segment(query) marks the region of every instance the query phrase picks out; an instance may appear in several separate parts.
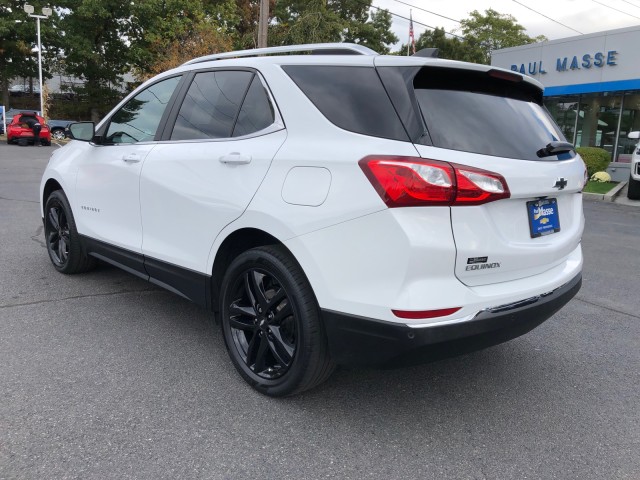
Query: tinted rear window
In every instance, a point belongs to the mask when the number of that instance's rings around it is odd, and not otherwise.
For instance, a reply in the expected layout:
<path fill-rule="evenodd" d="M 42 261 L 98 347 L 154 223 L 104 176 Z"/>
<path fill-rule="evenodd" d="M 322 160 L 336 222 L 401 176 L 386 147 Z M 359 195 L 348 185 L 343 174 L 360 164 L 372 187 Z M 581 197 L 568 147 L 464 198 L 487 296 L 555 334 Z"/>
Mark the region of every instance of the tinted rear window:
<path fill-rule="evenodd" d="M 246 135 L 262 130 L 272 124 L 275 120 L 274 111 L 266 91 L 257 75 L 254 75 L 253 80 L 246 95 L 238 116 L 233 132 L 232 136 L 235 137 Z"/>
<path fill-rule="evenodd" d="M 374 68 L 369 67 L 308 65 L 302 66 L 289 66 L 282 67 L 285 71 L 325 117 L 334 124 L 342 129 L 366 135 L 404 141 L 409 139 Z"/>
<path fill-rule="evenodd" d="M 552 141 L 566 141 L 562 133 L 541 103 L 541 93 L 534 87 L 525 83 L 516 83 L 491 77 L 485 72 L 471 72 L 463 70 L 423 68 L 415 77 L 413 83 L 416 98 L 433 146 L 455 150 L 518 159 L 539 160 L 536 152 Z M 562 154 L 566 159 L 574 154 Z"/>

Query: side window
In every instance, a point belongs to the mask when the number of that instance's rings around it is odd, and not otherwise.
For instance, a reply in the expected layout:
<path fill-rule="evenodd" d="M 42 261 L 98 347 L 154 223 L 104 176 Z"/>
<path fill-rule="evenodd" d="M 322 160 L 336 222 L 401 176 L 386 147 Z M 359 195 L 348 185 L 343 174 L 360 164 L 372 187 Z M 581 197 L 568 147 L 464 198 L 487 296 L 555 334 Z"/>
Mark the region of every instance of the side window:
<path fill-rule="evenodd" d="M 112 116 L 106 135 L 105 143 L 134 143 L 153 140 L 166 107 L 181 78 L 180 76 L 167 79 L 154 84 L 141 92 L 129 101 Z"/>
<path fill-rule="evenodd" d="M 231 137 L 234 124 L 238 115 L 239 109 L 254 74 L 246 71 L 210 71 L 196 74 L 179 111 L 170 140 L 179 140 L 225 138 Z"/>
<path fill-rule="evenodd" d="M 374 68 L 370 67 L 301 65 L 285 65 L 283 69 L 324 116 L 335 125 L 342 129 L 365 135 L 403 141 L 409 141 L 408 136 Z"/>
<path fill-rule="evenodd" d="M 267 127 L 275 121 L 274 110 L 267 93 L 262 83 L 257 75 L 255 75 L 241 108 L 232 136 L 235 137 L 246 135 L 259 131 Z"/>

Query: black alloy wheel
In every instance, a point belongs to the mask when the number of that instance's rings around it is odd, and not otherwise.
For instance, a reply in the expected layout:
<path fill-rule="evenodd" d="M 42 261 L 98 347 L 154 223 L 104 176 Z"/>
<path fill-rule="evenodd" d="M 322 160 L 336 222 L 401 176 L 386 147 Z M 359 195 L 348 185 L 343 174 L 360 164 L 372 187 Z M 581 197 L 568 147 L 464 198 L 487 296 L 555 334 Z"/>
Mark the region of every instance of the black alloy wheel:
<path fill-rule="evenodd" d="M 46 214 L 46 237 L 47 247 L 52 261 L 56 267 L 64 268 L 69 258 L 69 251 L 70 239 L 69 224 L 63 206 L 58 202 L 51 202 L 48 206 Z"/>
<path fill-rule="evenodd" d="M 265 379 L 276 379 L 286 374 L 290 367 L 296 353 L 297 335 L 296 321 L 289 296 L 279 280 L 270 272 L 257 268 L 250 268 L 237 278 L 233 288 L 235 298 L 229 306 L 229 324 L 234 345 L 246 366 L 256 375 Z"/>
<path fill-rule="evenodd" d="M 262 393 L 271 396 L 283 396 L 301 392 L 314 387 L 327 379 L 335 368 L 328 351 L 327 343 L 316 300 L 310 285 L 300 266 L 286 249 L 280 246 L 267 246 L 249 250 L 241 254 L 231 263 L 224 277 L 220 303 L 223 335 L 231 359 L 238 371 L 249 384 Z"/>
<path fill-rule="evenodd" d="M 85 272 L 93 268 L 96 263 L 95 259 L 86 255 L 83 249 L 80 237 L 77 231 L 74 218 L 66 195 L 60 190 L 56 190 L 49 195 L 44 208 L 44 231 L 47 250 L 52 263 L 58 272 L 69 274 Z"/>

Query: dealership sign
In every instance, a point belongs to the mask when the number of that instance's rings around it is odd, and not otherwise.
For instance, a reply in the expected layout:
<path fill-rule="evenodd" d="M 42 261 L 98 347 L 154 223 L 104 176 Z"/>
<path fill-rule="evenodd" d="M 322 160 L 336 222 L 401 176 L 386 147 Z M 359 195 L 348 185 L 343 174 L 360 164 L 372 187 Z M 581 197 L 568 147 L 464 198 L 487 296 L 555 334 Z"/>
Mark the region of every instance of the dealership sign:
<path fill-rule="evenodd" d="M 555 71 L 562 72 L 569 70 L 575 70 L 595 68 L 602 68 L 606 66 L 613 66 L 617 65 L 617 59 L 618 51 L 611 50 L 605 53 L 601 52 L 597 52 L 592 55 L 588 53 L 581 55 L 575 55 L 571 58 L 566 56 L 557 58 L 555 64 Z M 539 61 L 528 62 L 526 67 L 524 63 L 510 65 L 511 70 L 526 75 L 547 74 L 542 60 Z"/>
<path fill-rule="evenodd" d="M 640 90 L 640 47 L 640 25 L 613 30 L 535 43 L 492 51 L 490 65 L 510 70 L 535 78 L 545 87 L 544 96 L 551 96 L 599 92 L 628 91 Z"/>

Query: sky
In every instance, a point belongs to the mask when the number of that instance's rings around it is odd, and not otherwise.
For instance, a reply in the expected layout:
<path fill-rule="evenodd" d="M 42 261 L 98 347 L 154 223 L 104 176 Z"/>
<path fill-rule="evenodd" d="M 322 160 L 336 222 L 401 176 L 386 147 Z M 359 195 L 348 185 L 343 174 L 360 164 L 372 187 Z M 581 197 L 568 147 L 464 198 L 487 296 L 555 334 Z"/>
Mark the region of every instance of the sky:
<path fill-rule="evenodd" d="M 434 27 L 442 27 L 446 31 L 461 35 L 459 23 L 452 21 L 467 18 L 470 11 L 477 10 L 482 13 L 490 8 L 504 14 L 509 14 L 515 17 L 517 22 L 525 27 L 527 35 L 533 37 L 544 35 L 550 40 L 580 35 L 575 30 L 584 34 L 640 25 L 640 0 L 420 0 L 373 0 L 373 6 L 386 9 L 393 13 L 408 18 L 411 9 L 414 22 L 415 39 L 428 28 L 415 22 L 419 22 Z M 397 45 L 408 42 L 409 21 L 392 15 L 393 20 L 392 29 L 401 42 Z M 526 8 L 526 6 L 573 29 L 562 26 Z M 451 18 L 451 20 L 420 10 L 420 8 Z"/>

